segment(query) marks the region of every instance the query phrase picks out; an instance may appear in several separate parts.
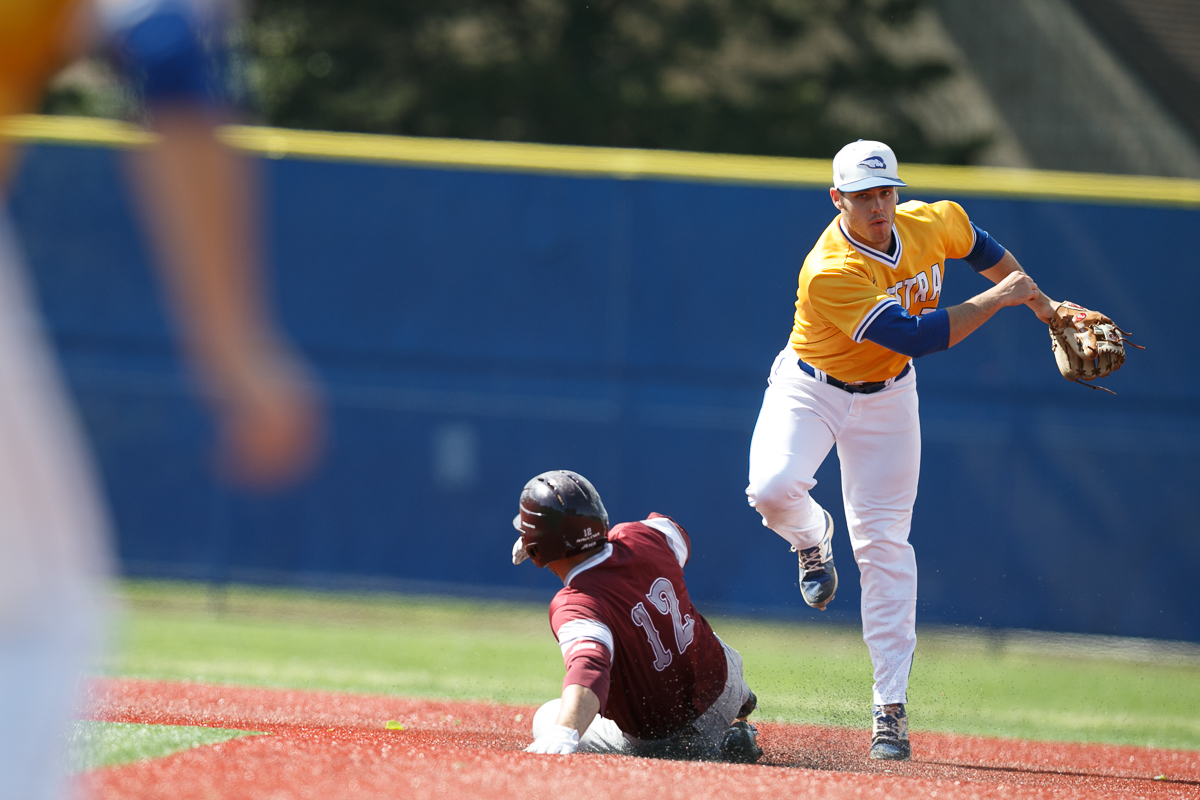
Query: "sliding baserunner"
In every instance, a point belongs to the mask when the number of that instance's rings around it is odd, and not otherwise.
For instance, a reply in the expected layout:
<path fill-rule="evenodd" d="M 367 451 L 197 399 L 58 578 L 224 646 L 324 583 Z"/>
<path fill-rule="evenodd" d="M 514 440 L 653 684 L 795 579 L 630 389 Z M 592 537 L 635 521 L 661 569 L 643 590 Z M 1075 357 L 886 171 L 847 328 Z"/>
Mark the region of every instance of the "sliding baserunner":
<path fill-rule="evenodd" d="M 761 755 L 755 729 L 745 718 L 756 708 L 756 699 L 743 678 L 741 655 L 718 639 L 691 601 L 682 574 L 692 548 L 687 532 L 670 517 L 652 513 L 646 520 L 609 526 L 607 513 L 595 488 L 581 474 L 560 470 L 540 474 L 524 486 L 514 524 L 521 534 L 514 545 L 513 564 L 529 559 L 557 575 L 565 583 L 550 605 L 550 623 L 561 648 L 566 668 L 562 696 L 543 705 L 535 715 L 529 752 L 555 754 L 586 752 L 754 763 Z"/>

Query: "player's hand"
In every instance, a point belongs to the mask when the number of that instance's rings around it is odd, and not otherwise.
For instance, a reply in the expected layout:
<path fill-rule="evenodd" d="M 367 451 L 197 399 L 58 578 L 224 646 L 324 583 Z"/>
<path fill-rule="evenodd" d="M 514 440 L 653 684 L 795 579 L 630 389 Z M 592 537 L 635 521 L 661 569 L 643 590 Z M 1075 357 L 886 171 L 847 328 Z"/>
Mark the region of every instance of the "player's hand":
<path fill-rule="evenodd" d="M 250 347 L 217 373 L 215 390 L 223 467 L 236 482 L 254 488 L 269 488 L 298 478 L 312 467 L 321 445 L 321 412 L 315 389 L 299 359 L 283 345 L 274 344 L 259 348 Z"/>
<path fill-rule="evenodd" d="M 526 748 L 524 752 L 544 754 L 572 754 L 577 751 L 579 744 L 579 733 L 575 729 L 559 725 L 553 725 L 543 736 L 536 740 Z"/>
<path fill-rule="evenodd" d="M 990 290 L 996 299 L 1003 306 L 1012 306 L 1035 303 L 1040 297 L 1040 293 L 1035 282 L 1025 272 L 1013 271 L 1006 276 Z"/>

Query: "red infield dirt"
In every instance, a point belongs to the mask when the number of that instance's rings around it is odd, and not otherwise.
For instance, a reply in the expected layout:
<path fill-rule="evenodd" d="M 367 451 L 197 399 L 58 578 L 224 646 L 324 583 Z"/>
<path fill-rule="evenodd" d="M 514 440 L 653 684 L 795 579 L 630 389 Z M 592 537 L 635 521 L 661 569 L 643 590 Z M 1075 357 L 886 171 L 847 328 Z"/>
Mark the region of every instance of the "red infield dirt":
<path fill-rule="evenodd" d="M 556 800 L 584 791 L 589 800 L 690 800 L 744 798 L 979 798 L 1081 800 L 1085 798 L 1200 798 L 1200 752 L 1118 746 L 1028 742 L 928 733 L 913 733 L 914 761 L 903 765 L 866 761 L 866 731 L 764 723 L 758 727 L 765 757 L 753 766 L 588 755 L 548 756 L 524 754 L 533 707 L 196 684 L 102 679 L 94 684 L 90 718 L 103 721 L 204 726 L 261 731 L 266 734 L 193 749 L 165 758 L 91 772 L 78 780 L 99 800 L 163 799 L 288 800 L 295 798 L 432 798 Z M 401 721 L 405 730 L 386 730 L 387 720 Z"/>

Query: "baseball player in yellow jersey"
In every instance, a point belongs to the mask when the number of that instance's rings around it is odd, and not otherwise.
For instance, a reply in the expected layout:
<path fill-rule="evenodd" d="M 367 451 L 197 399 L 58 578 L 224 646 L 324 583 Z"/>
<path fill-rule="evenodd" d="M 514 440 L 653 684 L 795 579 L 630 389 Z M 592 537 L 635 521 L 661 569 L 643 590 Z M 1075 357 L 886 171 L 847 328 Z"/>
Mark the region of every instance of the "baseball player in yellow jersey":
<path fill-rule="evenodd" d="M 215 2 L 196 4 L 179 0 L 0 0 L 0 117 L 35 110 L 48 79 L 91 38 L 101 36 L 138 81 L 160 144 L 143 154 L 137 181 L 163 252 L 162 265 L 189 355 L 216 411 L 231 473 L 245 483 L 262 485 L 284 480 L 305 469 L 315 451 L 318 413 L 298 360 L 274 330 L 260 287 L 247 173 L 213 135 L 213 125 L 223 117 L 220 105 L 207 91 L 211 69 L 202 44 Z M 103 586 L 110 560 L 105 512 L 75 418 L 36 316 L 3 200 L 15 156 L 9 142 L 0 137 L 0 797 L 45 800 L 63 795 L 63 760 L 68 724 L 78 697 L 78 683 L 99 640 Z"/>
<path fill-rule="evenodd" d="M 835 156 L 830 196 L 838 214 L 817 241 L 800 270 L 793 330 L 788 344 L 774 362 L 751 444 L 747 496 L 767 526 L 789 542 L 799 555 L 801 592 L 807 604 L 823 610 L 836 593 L 837 577 L 831 553 L 832 517 L 810 497 L 815 472 L 836 443 L 841 468 L 844 505 L 851 543 L 861 575 L 863 630 L 874 668 L 872 759 L 910 759 L 905 702 L 915 642 L 916 561 L 908 538 L 917 489 L 921 447 L 914 359 L 954 346 L 1003 307 L 1026 304 L 1046 323 L 1056 306 L 1021 269 L 1016 259 L 970 220 L 962 208 L 953 202 L 898 202 L 897 189 L 903 187 L 893 150 L 880 142 L 860 141 L 847 145 Z M 948 258 L 962 259 L 996 285 L 960 305 L 938 309 Z"/>

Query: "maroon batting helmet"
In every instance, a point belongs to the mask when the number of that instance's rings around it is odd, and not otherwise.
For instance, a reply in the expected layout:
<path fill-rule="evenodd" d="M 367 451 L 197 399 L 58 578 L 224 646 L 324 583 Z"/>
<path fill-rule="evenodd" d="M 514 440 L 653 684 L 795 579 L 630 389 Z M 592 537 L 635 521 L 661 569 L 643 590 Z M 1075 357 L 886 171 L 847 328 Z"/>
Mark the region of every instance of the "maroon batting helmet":
<path fill-rule="evenodd" d="M 525 552 L 539 568 L 552 562 L 602 547 L 607 542 L 608 516 L 598 492 L 587 479 L 577 473 L 566 470 L 555 470 L 540 474 L 529 481 L 522 490 L 519 502 L 519 512 L 512 523 L 520 533 Z"/>

